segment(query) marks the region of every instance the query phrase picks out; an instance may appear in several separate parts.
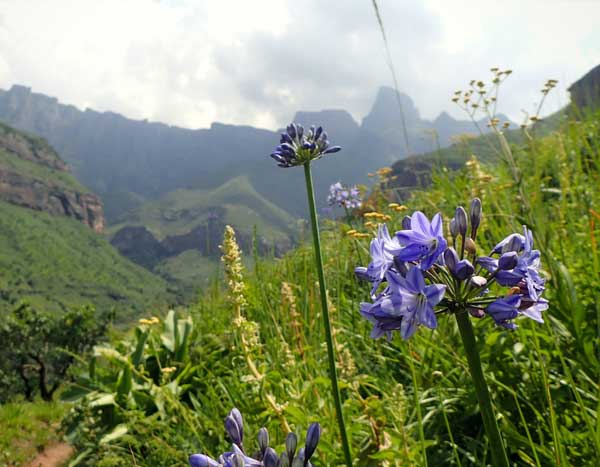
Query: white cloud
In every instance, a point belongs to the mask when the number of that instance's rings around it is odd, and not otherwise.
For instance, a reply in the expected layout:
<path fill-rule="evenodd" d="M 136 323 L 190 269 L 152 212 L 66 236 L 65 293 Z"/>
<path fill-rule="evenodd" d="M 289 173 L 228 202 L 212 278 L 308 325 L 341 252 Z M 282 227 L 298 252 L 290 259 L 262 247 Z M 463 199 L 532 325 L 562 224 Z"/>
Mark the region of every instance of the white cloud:
<path fill-rule="evenodd" d="M 216 121 L 274 128 L 282 125 L 298 110 L 317 110 L 323 108 L 346 108 L 359 120 L 368 112 L 378 86 L 391 83 L 380 35 L 370 0 L 262 0 L 251 1 L 119 0 L 0 0 L 0 87 L 6 89 L 17 82 L 76 106 L 115 111 L 134 118 L 146 118 L 189 127 L 205 127 Z M 592 0 L 550 1 L 417 1 L 380 0 L 380 5 L 402 91 L 412 96 L 424 117 L 433 118 L 443 109 L 461 115 L 448 101 L 452 92 L 473 78 L 485 78 L 491 65 L 516 70 L 502 91 L 501 110 L 517 119 L 522 107 L 530 110 L 539 97 L 540 85 L 548 78 L 560 79 L 562 87 L 549 100 L 549 111 L 567 102 L 566 87 L 600 61 L 600 2 Z"/>

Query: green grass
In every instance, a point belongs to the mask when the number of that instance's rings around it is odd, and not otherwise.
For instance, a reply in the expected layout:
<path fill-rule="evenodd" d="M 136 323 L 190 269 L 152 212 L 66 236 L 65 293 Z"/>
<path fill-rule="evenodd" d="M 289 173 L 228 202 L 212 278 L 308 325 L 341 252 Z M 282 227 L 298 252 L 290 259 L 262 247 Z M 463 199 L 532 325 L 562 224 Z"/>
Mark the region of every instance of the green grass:
<path fill-rule="evenodd" d="M 40 401 L 33 402 L 17 402 L 0 405 L 0 467 L 12 467 L 22 465 L 31 460 L 46 446 L 61 439 L 60 430 L 60 422 L 70 406 L 59 402 L 51 403 Z"/>
<path fill-rule="evenodd" d="M 224 222 L 236 226 L 251 234 L 254 225 L 259 225 L 261 234 L 270 242 L 289 238 L 294 218 L 256 192 L 246 176 L 241 176 L 230 180 L 214 190 L 205 190 L 181 189 L 169 193 L 159 200 L 147 202 L 129 212 L 124 218 L 111 225 L 108 232 L 113 233 L 126 225 L 144 225 L 160 240 L 169 235 L 181 235 L 206 222 L 210 214 L 216 212 L 224 212 Z"/>
<path fill-rule="evenodd" d="M 597 117 L 562 124 L 557 132 L 513 148 L 519 176 L 517 182 L 504 162 L 496 160 L 451 171 L 437 170 L 427 191 L 414 191 L 405 204 L 430 216 L 441 210 L 446 226 L 456 206 L 478 196 L 483 200 L 484 218 L 477 241 L 480 254 L 484 254 L 499 240 L 527 224 L 534 232 L 536 247 L 542 251 L 542 267 L 548 280 L 546 296 L 551 302 L 543 325 L 521 317 L 514 333 L 494 325 L 490 317 L 473 321 L 483 364 L 512 464 L 537 466 L 598 465 L 600 461 L 600 427 L 597 422 L 600 405 L 600 307 L 597 300 L 600 295 L 600 134 Z M 249 449 L 255 448 L 254 437 L 260 426 L 268 426 L 276 450 L 282 449 L 284 421 L 302 435 L 309 422 L 319 420 L 325 429 L 314 465 L 338 465 L 343 461 L 329 384 L 317 282 L 311 248 L 303 245 L 276 262 L 263 261 L 244 272 L 246 305 L 242 311 L 248 322 L 237 322 L 225 284 L 213 282 L 188 312 L 194 321 L 188 354 L 180 360 L 165 358 L 168 326 L 153 328 L 152 345 L 143 346 L 145 363 L 136 378 L 143 379 L 157 364 L 177 367 L 170 380 L 157 379 L 157 388 L 143 399 L 136 385 L 129 400 L 151 400 L 164 412 L 142 411 L 130 401 L 114 408 L 114 418 L 128 427 L 128 434 L 101 447 L 83 433 L 76 443 L 79 449 L 90 449 L 96 461 L 106 455 L 130 464 L 132 455 L 140 466 L 160 465 L 168 451 L 172 463 L 184 462 L 187 454 L 200 451 L 215 455 L 229 447 L 223 436 L 222 419 L 234 405 L 245 415 Z M 354 218 L 351 224 L 326 222 L 323 231 L 324 259 L 338 352 L 342 394 L 353 452 L 359 466 L 424 465 L 423 451 L 430 465 L 489 465 L 490 454 L 455 321 L 451 316 L 441 315 L 435 332 L 421 328 L 408 344 L 400 339 L 373 341 L 369 336 L 371 326 L 358 313 L 360 302 L 369 300 L 369 286 L 354 279 L 354 266 L 367 264 L 370 238 L 355 240 L 344 234 L 350 227 L 369 233 L 361 218 Z M 95 361 L 103 390 L 123 393 L 123 359 L 109 352 Z M 390 230 L 399 230 L 403 214 L 388 209 L 389 194 L 373 198 L 369 207 L 391 215 Z M 112 342 L 112 348 L 137 361 L 136 342 L 144 334 L 138 331 L 130 337 Z M 98 431 L 109 429 L 99 418 L 93 424 L 82 419 L 79 426 Z M 251 361 L 264 377 L 257 379 L 247 362 Z M 85 404 L 77 406 L 85 413 Z"/>
<path fill-rule="evenodd" d="M 8 307 L 20 300 L 27 300 L 33 305 L 52 310 L 60 310 L 70 307 L 90 304 L 99 309 L 117 308 L 120 312 L 117 319 L 121 320 L 148 307 L 165 305 L 173 300 L 164 281 L 122 257 L 104 238 L 76 220 L 27 209 L 0 202 L 0 305 Z"/>

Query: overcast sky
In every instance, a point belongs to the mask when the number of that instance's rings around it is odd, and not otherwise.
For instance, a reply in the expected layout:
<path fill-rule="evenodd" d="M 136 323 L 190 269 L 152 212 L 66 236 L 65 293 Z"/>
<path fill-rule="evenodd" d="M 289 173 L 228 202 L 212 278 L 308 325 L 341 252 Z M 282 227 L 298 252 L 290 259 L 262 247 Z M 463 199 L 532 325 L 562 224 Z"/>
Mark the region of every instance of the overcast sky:
<path fill-rule="evenodd" d="M 371 107 L 378 87 L 392 83 L 371 0 L 0 0 L 0 88 L 7 89 L 16 82 L 78 107 L 116 111 L 134 119 L 148 119 L 191 128 L 207 127 L 214 121 L 275 129 L 285 124 L 297 110 L 348 109 L 359 123 Z M 464 88 L 470 79 L 488 79 L 490 66 L 514 69 L 500 96 L 500 111 L 519 121 L 522 109 L 531 110 L 539 100 L 541 86 L 548 77 L 559 80 L 558 90 L 549 98 L 546 111 L 554 110 L 568 102 L 566 87 L 600 62 L 600 0 L 522 0 L 518 1 L 378 0 L 402 92 L 411 96 L 425 118 L 435 118 L 443 109 L 457 116 L 462 115 L 449 100 L 454 90 Z"/>

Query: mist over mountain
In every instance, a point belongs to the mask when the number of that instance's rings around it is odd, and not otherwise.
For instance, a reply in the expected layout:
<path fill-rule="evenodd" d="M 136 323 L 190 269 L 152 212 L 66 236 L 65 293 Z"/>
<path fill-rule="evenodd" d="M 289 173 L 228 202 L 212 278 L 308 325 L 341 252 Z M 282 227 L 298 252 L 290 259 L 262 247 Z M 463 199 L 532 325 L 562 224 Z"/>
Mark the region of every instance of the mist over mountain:
<path fill-rule="evenodd" d="M 246 175 L 259 194 L 295 216 L 303 216 L 306 208 L 300 171 L 279 169 L 268 157 L 278 140 L 278 133 L 248 126 L 238 126 L 215 123 L 208 129 L 187 129 L 154 122 L 133 120 L 112 112 L 99 112 L 89 109 L 82 111 L 73 106 L 60 103 L 56 98 L 33 92 L 27 87 L 14 85 L 9 91 L 0 91 L 0 121 L 46 138 L 70 165 L 76 177 L 103 199 L 108 223 L 118 220 L 129 210 L 177 189 L 213 189 L 238 176 Z M 328 186 L 338 180 L 348 183 L 367 183 L 366 174 L 407 156 L 398 105 L 400 99 L 405 117 L 411 155 L 433 150 L 437 144 L 432 132 L 436 133 L 440 146 L 448 146 L 451 135 L 472 130 L 472 122 L 457 120 L 445 113 L 432 122 L 422 119 L 416 106 L 406 94 L 396 97 L 394 89 L 384 87 L 379 90 L 372 109 L 359 125 L 346 110 L 324 110 L 316 112 L 298 112 L 293 120 L 305 125 L 320 124 L 327 130 L 333 144 L 341 144 L 345 150 L 335 156 L 322 158 L 314 172 L 318 203 L 323 207 Z"/>

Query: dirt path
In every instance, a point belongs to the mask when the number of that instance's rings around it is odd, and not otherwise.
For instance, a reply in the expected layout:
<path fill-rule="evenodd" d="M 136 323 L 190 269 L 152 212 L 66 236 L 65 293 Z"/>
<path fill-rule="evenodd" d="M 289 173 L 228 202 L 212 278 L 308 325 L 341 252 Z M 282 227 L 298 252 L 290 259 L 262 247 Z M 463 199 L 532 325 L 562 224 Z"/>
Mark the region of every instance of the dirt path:
<path fill-rule="evenodd" d="M 69 445 L 65 443 L 59 443 L 47 447 L 32 461 L 24 467 L 60 467 L 73 455 L 73 448 Z"/>

